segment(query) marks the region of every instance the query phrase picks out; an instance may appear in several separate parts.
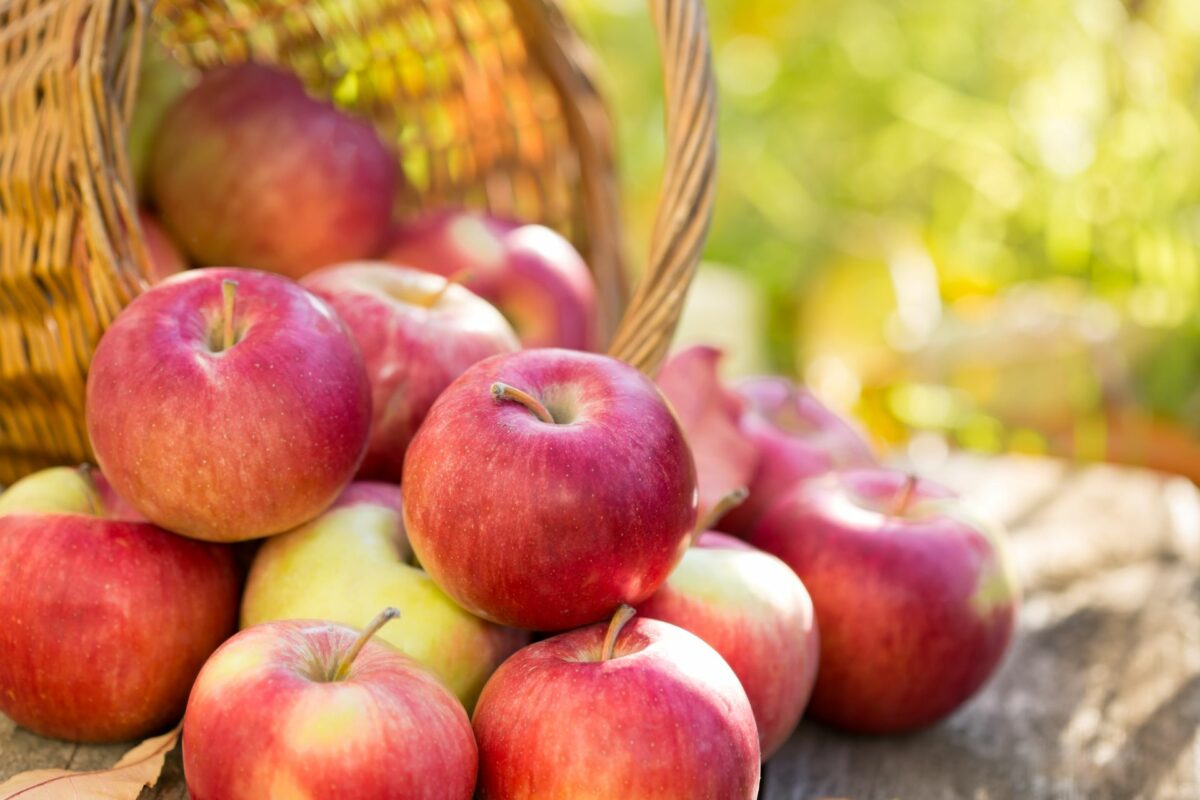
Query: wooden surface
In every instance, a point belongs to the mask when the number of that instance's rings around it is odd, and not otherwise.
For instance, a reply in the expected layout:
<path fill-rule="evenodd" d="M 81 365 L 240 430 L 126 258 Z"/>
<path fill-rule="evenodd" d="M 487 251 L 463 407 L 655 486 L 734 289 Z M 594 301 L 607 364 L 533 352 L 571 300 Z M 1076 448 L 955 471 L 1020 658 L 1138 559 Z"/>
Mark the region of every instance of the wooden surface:
<path fill-rule="evenodd" d="M 1015 646 L 997 676 L 965 709 L 934 729 L 908 737 L 872 739 L 849 737 L 806 722 L 764 771 L 763 796 L 767 800 L 834 798 L 880 800 L 1198 800 L 1200 791 L 1200 496 L 1191 482 L 1141 471 L 1103 465 L 1072 467 L 1056 461 L 1014 458 L 990 459 L 956 456 L 922 472 L 956 487 L 980 508 L 1007 523 L 1026 595 Z M 102 768 L 114 762 L 129 746 L 84 747 L 41 739 L 0 718 L 0 780 L 25 769 L 53 767 Z M 185 798 L 179 759 L 175 751 L 156 790 L 143 792 L 143 798 Z"/>

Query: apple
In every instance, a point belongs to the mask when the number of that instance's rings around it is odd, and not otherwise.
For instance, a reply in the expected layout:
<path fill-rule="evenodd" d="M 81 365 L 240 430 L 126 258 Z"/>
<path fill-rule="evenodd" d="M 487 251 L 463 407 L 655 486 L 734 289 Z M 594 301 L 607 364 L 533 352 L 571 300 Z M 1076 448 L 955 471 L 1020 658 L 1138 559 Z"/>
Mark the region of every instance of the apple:
<path fill-rule="evenodd" d="M 383 483 L 352 483 L 329 511 L 298 529 L 266 540 L 252 564 L 242 607 L 242 626 L 247 627 L 268 621 L 292 618 L 319 618 L 356 626 L 365 625 L 379 607 L 390 604 L 405 609 L 404 616 L 381 632 L 380 637 L 431 670 L 471 709 L 487 679 L 503 660 L 529 641 L 527 634 L 484 621 L 459 608 L 419 567 L 411 565 L 411 554 L 402 525 L 400 488 Z"/>
<path fill-rule="evenodd" d="M 379 262 L 358 262 L 327 268 L 306 276 L 301 285 L 329 303 L 344 321 L 361 349 L 371 384 L 373 415 L 368 451 L 359 472 L 359 477 L 400 482 L 406 448 L 438 395 L 470 365 L 488 356 L 520 349 L 511 327 L 494 307 L 465 288 L 430 273 Z"/>
<path fill-rule="evenodd" d="M 465 286 L 495 305 L 508 318 L 525 347 L 560 347 L 593 351 L 597 345 L 597 290 L 591 273 L 575 248 L 563 236 L 544 226 L 512 222 L 469 211 L 437 211 L 407 222 L 397 228 L 386 257 L 389 261 L 437 273 L 444 276 L 461 275 Z"/>
<path fill-rule="evenodd" d="M 609 625 L 600 624 L 565 633 L 526 647 L 504 663 L 485 687 L 472 721 L 479 749 L 479 796 L 484 800 L 539 798 L 630 798 L 750 800 L 756 797 L 760 779 L 758 735 L 748 699 L 732 670 L 710 646 L 681 628 L 655 620 L 639 619 L 623 627 L 633 610 L 622 606 Z"/>
<path fill-rule="evenodd" d="M 806 706 L 816 678 L 819 655 L 819 636 L 811 598 L 791 568 L 775 557 L 724 534 L 710 531 L 700 534 L 663 586 L 638 608 L 639 615 L 675 624 L 699 636 L 725 659 L 744 687 L 756 720 L 763 761 L 775 753 L 794 730 Z"/>
<path fill-rule="evenodd" d="M 739 424 L 744 408 L 744 399 L 723 385 L 718 373 L 718 365 L 724 354 L 720 349 L 703 345 L 690 347 L 672 354 L 659 369 L 656 382 L 676 413 L 690 444 L 697 468 L 700 514 L 705 516 L 730 493 L 748 486 L 757 469 L 760 456 L 756 445 L 742 430 Z"/>
<path fill-rule="evenodd" d="M 53 468 L 27 476 L 0 495 L 0 684 L 0 710 L 22 726 L 44 736 L 87 742 L 119 741 L 142 737 L 172 724 L 182 714 L 189 689 L 206 658 L 235 628 L 241 577 L 228 547 L 184 539 L 148 523 L 110 518 L 86 470 Z"/>
<path fill-rule="evenodd" d="M 121 313 L 101 339 L 90 364 L 86 400 L 87 429 L 100 467 L 118 494 L 151 521 L 174 532 L 211 541 L 238 541 L 283 532 L 304 523 L 328 507 L 352 478 L 365 451 L 371 415 L 369 384 L 357 347 L 334 312 L 326 304 L 284 277 L 250 270 L 202 268 L 177 275 L 138 297 Z"/>
<path fill-rule="evenodd" d="M 410 446 L 404 467 L 405 523 L 416 557 L 437 584 L 468 611 L 501 624 L 543 631 L 564 630 L 601 619 L 622 603 L 636 604 L 648 598 L 666 579 L 687 546 L 696 516 L 696 474 L 683 432 L 653 383 L 634 368 L 610 357 L 562 349 L 540 349 L 495 356 L 472 366 L 439 397 Z"/>
<path fill-rule="evenodd" d="M 1018 602 L 1018 589 L 1000 530 L 979 519 L 944 487 L 891 470 L 871 469 L 842 472 L 798 484 L 764 515 L 750 537 L 750 543 L 778 556 L 795 570 L 812 597 L 821 633 L 820 667 L 808 710 L 814 717 L 841 728 L 861 733 L 894 733 L 928 726 L 954 711 L 981 687 L 1000 663 L 1012 635 Z"/>
<path fill-rule="evenodd" d="M 230 265 L 274 271 L 295 278 L 321 266 L 375 255 L 386 245 L 399 178 L 396 162 L 369 124 L 346 115 L 330 104 L 311 97 L 295 75 L 264 64 L 242 63 L 212 68 L 166 112 L 152 147 L 150 184 L 155 204 L 172 235 L 201 266 Z"/>
<path fill-rule="evenodd" d="M 387 644 L 369 639 L 397 610 L 388 608 L 363 631 L 324 621 L 292 620 L 265 624 L 242 631 L 225 643 L 205 664 L 189 697 L 183 728 L 183 764 L 188 793 L 193 800 L 261 800 L 265 798 L 338 798 L 342 800 L 373 800 L 377 798 L 427 798 L 431 800 L 470 800 L 477 780 L 477 750 L 468 717 L 454 696 L 422 667 Z"/>
<path fill-rule="evenodd" d="M 748 485 L 750 491 L 746 502 L 730 511 L 717 525 L 721 529 L 744 537 L 748 536 L 763 513 L 798 482 L 824 474 L 832 470 L 875 466 L 877 462 L 870 445 L 850 423 L 826 407 L 808 390 L 782 377 L 764 376 L 744 380 L 735 385 L 735 392 L 745 400 L 739 426 L 744 436 L 757 447 L 759 456 L 755 471 Z"/>
<path fill-rule="evenodd" d="M 139 209 L 138 216 L 146 246 L 151 269 L 151 283 L 156 284 L 176 273 L 186 270 L 188 266 L 186 259 L 155 217 L 144 209 Z"/>

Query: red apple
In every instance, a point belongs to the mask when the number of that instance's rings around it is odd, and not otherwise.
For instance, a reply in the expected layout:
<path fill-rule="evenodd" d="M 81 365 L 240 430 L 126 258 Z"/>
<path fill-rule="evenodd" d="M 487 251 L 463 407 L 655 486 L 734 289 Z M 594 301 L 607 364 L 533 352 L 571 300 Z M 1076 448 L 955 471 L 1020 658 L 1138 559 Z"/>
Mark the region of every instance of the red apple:
<path fill-rule="evenodd" d="M 635 604 L 649 597 L 665 579 L 686 548 L 696 514 L 695 473 L 690 453 L 677 422 L 654 385 L 634 368 L 609 357 L 567 350 L 542 349 L 492 357 L 471 367 L 440 396 L 411 444 L 405 463 L 405 523 L 415 554 L 436 583 L 468 611 L 504 625 L 547 631 L 571 628 L 603 618 L 622 602 Z"/>
<path fill-rule="evenodd" d="M 781 560 L 722 533 L 705 532 L 696 539 L 665 584 L 637 610 L 642 616 L 669 622 L 697 635 L 721 655 L 737 675 L 748 696 L 758 728 L 762 760 L 766 760 L 787 740 L 803 713 L 816 679 L 819 651 L 819 637 L 811 599 L 795 573 Z"/>
<path fill-rule="evenodd" d="M 182 714 L 190 687 L 206 658 L 236 627 L 241 577 L 228 547 L 184 539 L 148 523 L 119 520 L 106 516 L 102 499 L 84 472 L 57 467 L 25 478 L 0 496 L 0 700 L 0 710 L 18 724 L 44 736 L 89 742 L 126 740 L 145 736 L 172 724 Z"/>
<path fill-rule="evenodd" d="M 620 612 L 611 626 L 600 624 L 556 636 L 524 648 L 503 664 L 484 689 L 472 721 L 479 747 L 479 795 L 484 800 L 540 798 L 630 798 L 750 800 L 758 795 L 760 754 L 753 713 L 737 678 L 717 653 L 697 637 L 673 625 L 653 620 L 637 620 L 621 630 L 625 615 Z"/>
<path fill-rule="evenodd" d="M 795 570 L 812 596 L 822 637 L 819 672 L 808 711 L 815 717 L 847 730 L 868 733 L 891 733 L 924 727 L 950 714 L 976 692 L 997 667 L 1012 636 L 1019 592 L 1004 549 L 1002 534 L 977 519 L 944 487 L 894 471 L 874 469 L 850 471 L 799 484 L 762 517 L 749 542 L 778 556 Z"/>
<path fill-rule="evenodd" d="M 739 423 L 742 433 L 757 447 L 759 456 L 756 469 L 748 485 L 750 491 L 747 501 L 727 514 L 718 524 L 721 529 L 744 537 L 748 536 L 763 513 L 798 482 L 824 474 L 831 470 L 874 466 L 876 461 L 870 445 L 850 423 L 823 405 L 809 390 L 781 377 L 770 376 L 747 379 L 736 385 L 735 390 L 745 401 Z"/>
<path fill-rule="evenodd" d="M 156 218 L 148 211 L 140 208 L 138 215 L 152 270 L 151 283 L 156 284 L 176 273 L 186 270 L 188 266 L 186 259 Z"/>
<path fill-rule="evenodd" d="M 674 409 L 687 436 L 696 463 L 701 516 L 707 516 L 719 502 L 731 492 L 748 486 L 757 469 L 760 456 L 755 443 L 741 430 L 739 423 L 744 407 L 743 399 L 723 385 L 718 374 L 718 365 L 723 355 L 722 350 L 707 346 L 694 346 L 675 353 L 662 365 L 656 378 L 657 384 Z"/>
<path fill-rule="evenodd" d="M 469 211 L 438 211 L 398 227 L 387 256 L 390 261 L 449 276 L 463 274 L 464 285 L 496 306 L 509 319 L 525 347 L 561 347 L 592 351 L 596 346 L 597 293 L 593 277 L 575 248 L 559 234 L 541 225 L 524 225 Z"/>
<path fill-rule="evenodd" d="M 235 542 L 291 529 L 324 511 L 353 476 L 365 450 L 371 413 L 369 383 L 357 348 L 334 312 L 322 301 L 281 276 L 247 270 L 205 269 L 181 273 L 135 299 L 104 334 L 93 356 L 87 384 L 87 427 L 99 464 L 118 494 L 148 519 L 172 531 L 200 539 Z"/>
<path fill-rule="evenodd" d="M 488 356 L 520 349 L 516 337 L 507 322 L 491 305 L 468 290 L 431 273 L 375 262 L 358 262 L 324 269 L 305 278 L 303 286 L 329 303 L 343 320 L 361 349 L 371 383 L 373 406 L 372 430 L 366 456 L 359 472 L 360 477 L 400 482 L 405 451 L 436 397 L 470 365 Z"/>
<path fill-rule="evenodd" d="M 188 791 L 192 800 L 254 800 L 320 797 L 353 800 L 383 798 L 470 800 L 476 783 L 477 751 L 467 715 L 457 700 L 429 672 L 387 644 L 367 640 L 396 611 L 389 609 L 362 632 L 330 622 L 293 620 L 264 624 L 242 631 L 223 645 L 204 666 L 189 698 L 183 731 L 183 762 Z"/>
<path fill-rule="evenodd" d="M 373 256 L 385 246 L 398 180 L 396 162 L 370 126 L 307 94 L 296 76 L 265 64 L 244 63 L 213 68 L 168 110 L 157 133 L 151 158 L 151 184 L 154 201 L 171 233 L 201 265 L 232 265 L 270 270 L 295 278 L 324 265 Z"/>

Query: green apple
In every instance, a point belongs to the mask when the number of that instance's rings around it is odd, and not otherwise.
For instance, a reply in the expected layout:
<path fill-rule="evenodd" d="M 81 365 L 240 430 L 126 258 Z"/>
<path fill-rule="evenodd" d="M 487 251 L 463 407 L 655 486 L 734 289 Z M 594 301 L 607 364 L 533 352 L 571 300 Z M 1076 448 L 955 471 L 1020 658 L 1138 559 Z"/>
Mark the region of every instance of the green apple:
<path fill-rule="evenodd" d="M 445 594 L 422 569 L 413 565 L 411 551 L 404 533 L 399 486 L 364 482 L 352 484 L 327 512 L 299 528 L 266 541 L 254 559 L 242 605 L 242 627 L 280 619 L 324 619 L 360 628 L 368 624 L 382 606 L 396 606 L 403 615 L 380 633 L 380 637 L 432 670 L 470 710 L 488 678 L 504 659 L 527 642 L 528 634 L 486 622 L 466 612 Z"/>

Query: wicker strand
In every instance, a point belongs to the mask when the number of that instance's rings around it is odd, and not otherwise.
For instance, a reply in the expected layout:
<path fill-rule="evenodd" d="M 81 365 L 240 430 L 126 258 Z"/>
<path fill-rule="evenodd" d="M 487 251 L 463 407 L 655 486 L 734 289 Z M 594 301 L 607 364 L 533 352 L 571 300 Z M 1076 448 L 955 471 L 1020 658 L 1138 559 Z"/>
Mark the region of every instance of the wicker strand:
<path fill-rule="evenodd" d="M 648 373 L 654 372 L 667 352 L 677 324 L 687 290 L 698 264 L 712 214 L 715 189 L 716 149 L 716 96 L 705 14 L 700 0 L 649 0 L 663 56 L 663 74 L 667 97 L 666 118 L 668 163 L 663 180 L 663 194 L 657 211 L 651 244 L 649 264 L 616 333 L 609 352 Z"/>

